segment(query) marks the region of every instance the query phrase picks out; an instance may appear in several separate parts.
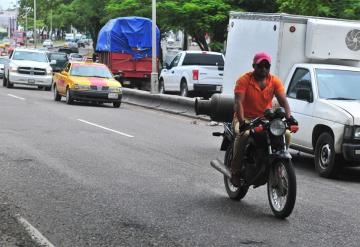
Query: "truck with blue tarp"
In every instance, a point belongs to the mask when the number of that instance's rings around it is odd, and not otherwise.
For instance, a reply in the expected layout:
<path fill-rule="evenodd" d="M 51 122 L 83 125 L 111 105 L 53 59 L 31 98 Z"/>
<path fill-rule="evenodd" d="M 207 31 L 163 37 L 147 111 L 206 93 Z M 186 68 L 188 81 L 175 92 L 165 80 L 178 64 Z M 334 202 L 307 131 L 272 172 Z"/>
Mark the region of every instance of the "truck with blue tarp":
<path fill-rule="evenodd" d="M 124 86 L 135 87 L 149 89 L 150 85 L 150 80 L 152 69 L 152 22 L 150 19 L 142 17 L 119 17 L 108 21 L 102 28 L 99 33 L 96 48 L 96 52 L 99 58 L 99 62 L 106 64 L 110 69 L 114 75 L 119 75 L 119 79 Z M 159 65 L 160 43 L 160 31 L 156 26 L 157 61 L 158 66 Z"/>

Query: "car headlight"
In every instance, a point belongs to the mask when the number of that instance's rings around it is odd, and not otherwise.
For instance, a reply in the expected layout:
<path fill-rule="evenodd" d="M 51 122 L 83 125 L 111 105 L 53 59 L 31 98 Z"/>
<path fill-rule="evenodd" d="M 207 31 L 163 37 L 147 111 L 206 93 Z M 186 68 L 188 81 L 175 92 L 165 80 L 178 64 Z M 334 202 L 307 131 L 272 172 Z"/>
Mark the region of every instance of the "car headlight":
<path fill-rule="evenodd" d="M 344 140 L 359 139 L 360 139 L 360 126 L 347 126 L 349 125 L 345 126 L 344 133 Z"/>
<path fill-rule="evenodd" d="M 52 71 L 53 73 L 52 68 L 47 68 L 46 71 L 47 75 L 52 75 Z"/>
<path fill-rule="evenodd" d="M 110 91 L 115 92 L 121 92 L 121 87 L 110 87 Z"/>
<path fill-rule="evenodd" d="M 354 132 L 354 138 L 356 139 L 360 139 L 360 127 L 355 127 Z"/>
<path fill-rule="evenodd" d="M 74 89 L 81 90 L 89 90 L 90 88 L 91 87 L 87 85 L 83 85 L 77 84 L 75 82 L 74 87 Z"/>
<path fill-rule="evenodd" d="M 276 120 L 271 121 L 270 126 L 270 131 L 272 135 L 276 136 L 280 136 L 284 134 L 286 130 L 286 128 L 285 124 L 282 120 L 278 119 L 274 119 Z"/>
<path fill-rule="evenodd" d="M 13 72 L 17 72 L 18 68 L 17 66 L 11 65 L 10 67 L 10 71 Z"/>

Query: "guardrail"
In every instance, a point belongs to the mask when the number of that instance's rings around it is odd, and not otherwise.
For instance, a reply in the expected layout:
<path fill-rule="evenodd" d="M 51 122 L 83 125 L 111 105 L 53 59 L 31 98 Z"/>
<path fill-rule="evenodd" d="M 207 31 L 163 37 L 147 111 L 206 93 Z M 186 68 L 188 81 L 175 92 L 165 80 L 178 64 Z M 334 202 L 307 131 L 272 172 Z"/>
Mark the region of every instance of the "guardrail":
<path fill-rule="evenodd" d="M 195 103 L 195 98 L 180 97 L 176 95 L 158 94 L 151 94 L 146 91 L 137 90 L 135 89 L 123 88 L 123 95 L 122 102 L 129 104 L 136 105 L 148 108 L 172 113 L 194 118 L 200 119 L 204 119 L 209 120 L 209 118 L 205 116 L 196 116 L 194 107 Z"/>

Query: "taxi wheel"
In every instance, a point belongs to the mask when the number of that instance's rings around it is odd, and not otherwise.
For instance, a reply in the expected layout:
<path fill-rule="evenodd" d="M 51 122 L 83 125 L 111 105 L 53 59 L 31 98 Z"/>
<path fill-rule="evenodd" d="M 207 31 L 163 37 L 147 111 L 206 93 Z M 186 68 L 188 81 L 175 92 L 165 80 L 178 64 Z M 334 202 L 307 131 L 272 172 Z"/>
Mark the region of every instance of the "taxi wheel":
<path fill-rule="evenodd" d="M 121 102 L 113 102 L 114 109 L 115 108 L 119 108 L 121 104 Z"/>
<path fill-rule="evenodd" d="M 54 92 L 53 90 L 54 94 L 54 100 L 56 101 L 60 101 L 61 99 L 61 95 L 58 93 L 56 85 L 54 85 Z"/>
<path fill-rule="evenodd" d="M 66 103 L 69 104 L 73 104 L 73 100 L 70 89 L 68 87 L 66 90 Z"/>

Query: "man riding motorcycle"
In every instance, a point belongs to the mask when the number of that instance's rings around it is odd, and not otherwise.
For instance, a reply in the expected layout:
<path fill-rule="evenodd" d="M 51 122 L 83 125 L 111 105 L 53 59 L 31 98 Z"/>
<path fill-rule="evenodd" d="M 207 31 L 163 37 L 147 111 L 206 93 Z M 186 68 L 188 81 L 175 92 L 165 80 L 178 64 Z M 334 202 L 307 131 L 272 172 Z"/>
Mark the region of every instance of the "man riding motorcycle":
<path fill-rule="evenodd" d="M 234 110 L 235 112 L 232 125 L 236 134 L 234 145 L 234 152 L 231 167 L 231 183 L 235 186 L 239 187 L 241 184 L 241 178 L 240 173 L 246 142 L 249 136 L 249 130 L 245 131 L 248 126 L 248 121 L 263 115 L 265 109 L 272 108 L 272 100 L 275 95 L 279 103 L 285 110 L 287 119 L 292 119 L 289 105 L 286 96 L 284 87 L 280 79 L 270 73 L 271 59 L 270 55 L 265 52 L 260 52 L 255 54 L 252 65 L 254 70 L 243 75 L 236 81 L 236 85 L 234 90 L 235 98 Z M 287 148 L 289 146 L 290 140 L 290 133 L 288 130 L 285 136 Z"/>

